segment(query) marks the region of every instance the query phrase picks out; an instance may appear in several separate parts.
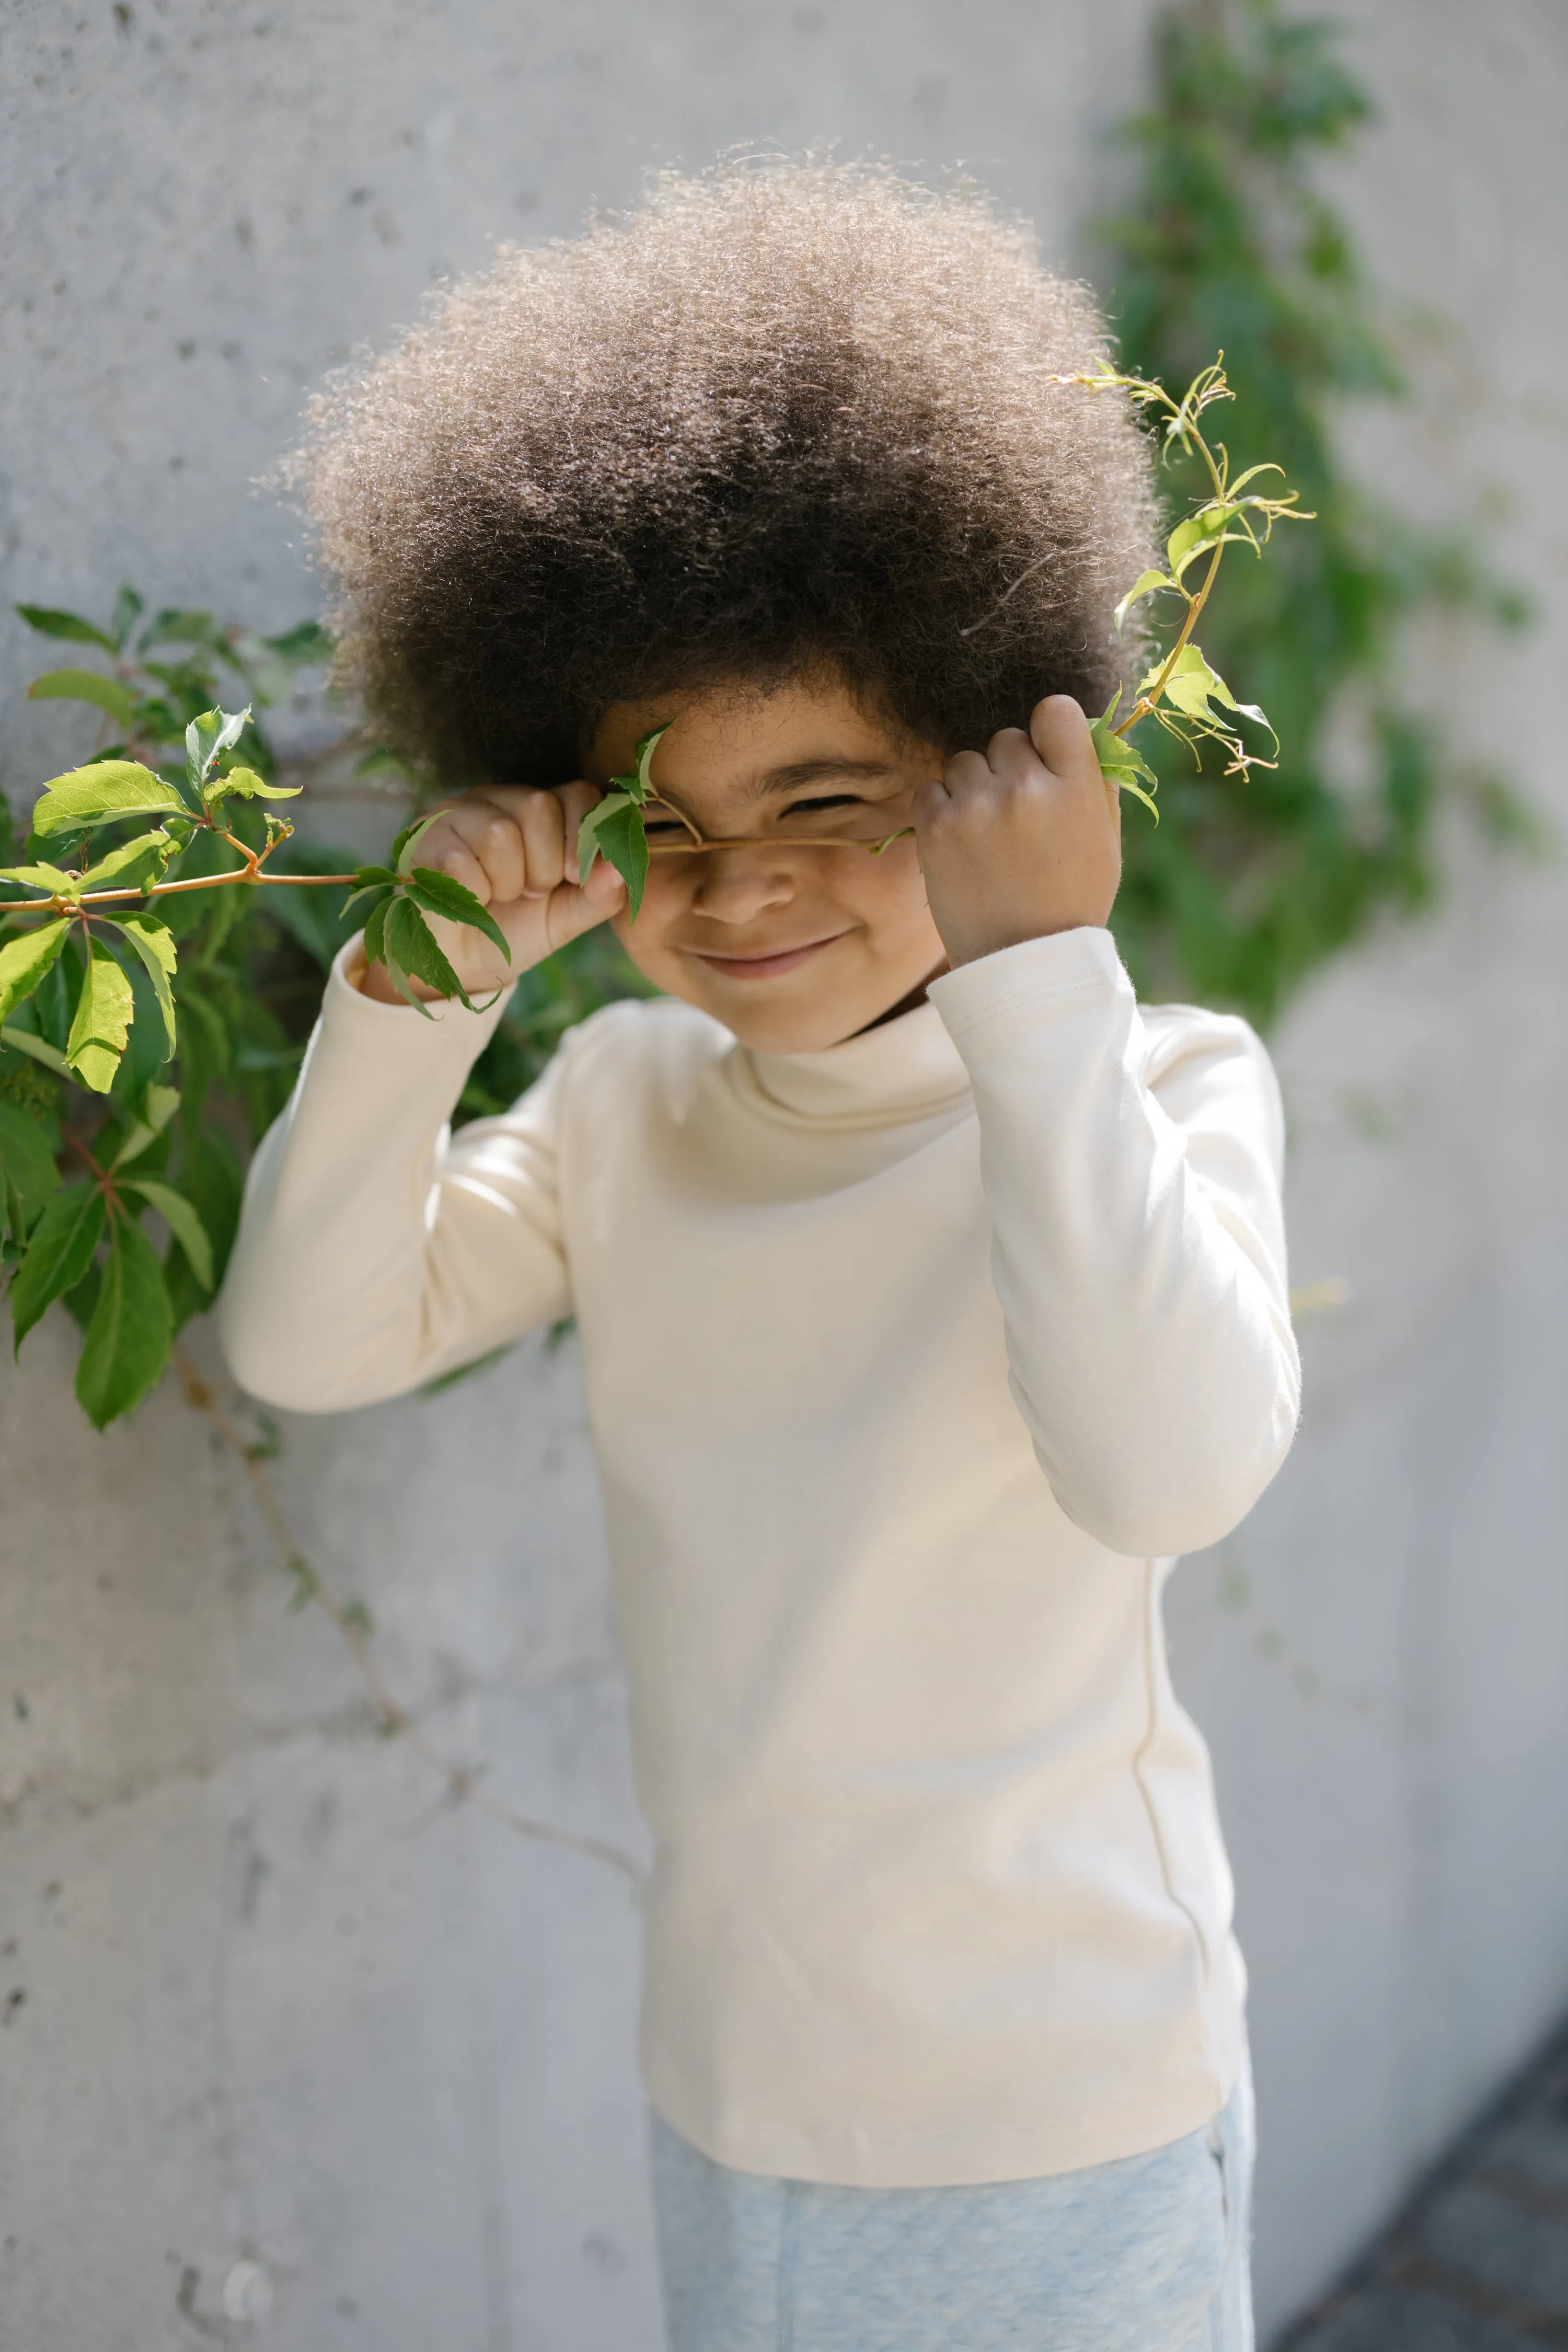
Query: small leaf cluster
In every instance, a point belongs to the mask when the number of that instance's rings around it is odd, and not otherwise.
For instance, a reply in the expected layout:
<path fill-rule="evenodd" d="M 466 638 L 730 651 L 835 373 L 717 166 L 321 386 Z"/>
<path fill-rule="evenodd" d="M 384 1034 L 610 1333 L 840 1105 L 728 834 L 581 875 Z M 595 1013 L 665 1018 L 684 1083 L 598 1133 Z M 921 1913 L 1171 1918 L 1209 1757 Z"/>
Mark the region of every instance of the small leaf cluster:
<path fill-rule="evenodd" d="M 413 863 L 414 851 L 436 818 L 427 816 L 403 828 L 392 845 L 393 865 L 360 867 L 350 908 L 365 901 L 364 946 L 367 961 L 384 963 L 399 992 L 426 1018 L 434 1018 L 411 983 L 418 979 L 443 999 L 456 998 L 472 1011 L 472 1002 L 426 920 L 431 915 L 479 929 L 510 963 L 510 950 L 498 924 L 471 892 L 445 873 Z"/>
<path fill-rule="evenodd" d="M 300 790 L 281 781 L 261 713 L 331 654 L 331 641 L 313 622 L 269 638 L 182 607 L 154 614 L 127 587 L 107 624 L 35 604 L 16 608 L 36 633 L 110 656 L 110 668 L 50 668 L 32 685 L 33 699 L 74 702 L 100 715 L 100 740 L 87 763 L 52 780 L 37 800 L 22 856 L 0 866 L 0 1265 L 17 1348 L 53 1301 L 61 1299 L 83 1331 L 77 1394 L 98 1427 L 132 1409 L 160 1378 L 179 1328 L 220 1282 L 237 1221 L 246 1153 L 287 1099 L 329 964 L 363 914 L 368 948 L 423 1013 L 412 983 L 468 1002 L 428 919 L 476 927 L 507 955 L 504 935 L 469 891 L 416 858 L 429 818 L 405 826 L 382 866 L 297 838 L 279 807 Z M 589 936 L 527 976 L 470 1078 L 464 1115 L 502 1108 L 527 1086 L 572 1020 L 640 985 L 614 941 Z M 10 814 L 0 800 L 0 859 L 11 856 Z M 224 709 L 231 678 L 249 691 L 243 709 Z M 355 763 L 363 772 L 388 764 L 374 750 Z"/>
<path fill-rule="evenodd" d="M 578 836 L 580 879 L 584 885 L 595 864 L 601 856 L 619 873 L 626 887 L 629 917 L 634 922 L 641 906 L 651 855 L 642 811 L 654 792 L 650 763 L 658 744 L 668 730 L 668 725 L 652 730 L 637 742 L 632 770 L 612 777 L 604 797 L 581 821 Z"/>
<path fill-rule="evenodd" d="M 21 859 L 0 867 L 0 1255 L 17 1346 L 54 1299 L 62 1297 L 84 1333 L 77 1381 L 79 1401 L 99 1427 L 132 1407 L 161 1374 L 179 1324 L 210 1299 L 237 1222 L 245 1142 L 274 1116 L 291 1080 L 298 1047 L 274 1000 L 298 984 L 294 968 L 305 961 L 282 923 L 246 923 L 251 898 L 230 878 L 287 834 L 268 803 L 287 798 L 265 730 L 253 723 L 244 761 L 236 750 L 247 714 L 216 708 L 225 674 L 266 705 L 288 694 L 300 669 L 323 661 L 331 646 L 313 623 L 274 638 L 221 626 L 207 614 L 166 608 L 148 618 L 141 597 L 124 588 L 107 625 L 47 606 L 18 608 L 35 632 L 110 656 L 111 668 L 51 668 L 33 683 L 34 699 L 88 705 L 103 721 L 94 759 L 46 789 Z M 13 856 L 9 813 L 0 801 L 0 858 Z"/>
<path fill-rule="evenodd" d="M 1139 797 L 1158 823 L 1157 774 L 1131 740 L 1131 730 L 1146 718 L 1192 754 L 1200 768 L 1205 745 L 1217 742 L 1227 755 L 1225 775 L 1246 778 L 1253 768 L 1276 764 L 1247 749 L 1234 722 L 1241 717 L 1267 731 L 1277 751 L 1279 740 L 1261 706 L 1240 703 L 1201 650 L 1193 634 L 1215 584 L 1226 546 L 1246 545 L 1259 558 L 1277 522 L 1315 520 L 1300 509 L 1295 490 L 1270 496 L 1247 486 L 1282 470 L 1269 461 L 1255 465 L 1233 479 L 1225 444 L 1210 445 L 1198 421 L 1214 403 L 1234 397 L 1226 383 L 1222 356 L 1199 372 L 1178 402 L 1157 382 L 1116 371 L 1104 360 L 1095 372 L 1061 380 L 1096 390 L 1123 391 L 1143 408 L 1163 408 L 1163 447 L 1200 458 L 1207 477 L 1206 494 L 1168 535 L 1165 570 L 1147 569 L 1119 601 L 1114 618 L 1119 631 L 1134 605 L 1161 593 L 1178 598 L 1182 610 L 1174 643 L 1144 671 L 1130 710 L 1117 722 L 1123 692 L 1119 688 L 1107 710 L 1091 721 L 1090 730 L 1106 780 Z M 1196 586 L 1188 586 L 1186 574 L 1203 564 Z"/>

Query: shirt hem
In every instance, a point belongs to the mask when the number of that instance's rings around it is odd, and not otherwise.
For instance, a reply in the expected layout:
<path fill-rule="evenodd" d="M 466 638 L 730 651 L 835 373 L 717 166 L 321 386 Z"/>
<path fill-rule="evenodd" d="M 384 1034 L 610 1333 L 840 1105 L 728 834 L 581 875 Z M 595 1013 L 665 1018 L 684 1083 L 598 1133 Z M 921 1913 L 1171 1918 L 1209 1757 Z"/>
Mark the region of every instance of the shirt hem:
<path fill-rule="evenodd" d="M 1224 2107 L 1240 2074 L 1239 2050 L 1228 2073 L 1209 2070 L 1167 2098 L 1094 2108 L 1051 2119 L 884 2131 L 823 2124 L 761 2130 L 715 2125 L 694 2110 L 674 2083 L 647 2070 L 648 2101 L 661 2119 L 711 2161 L 735 2170 L 773 2178 L 873 2189 L 979 2186 L 1064 2174 L 1147 2153 L 1202 2130 Z"/>

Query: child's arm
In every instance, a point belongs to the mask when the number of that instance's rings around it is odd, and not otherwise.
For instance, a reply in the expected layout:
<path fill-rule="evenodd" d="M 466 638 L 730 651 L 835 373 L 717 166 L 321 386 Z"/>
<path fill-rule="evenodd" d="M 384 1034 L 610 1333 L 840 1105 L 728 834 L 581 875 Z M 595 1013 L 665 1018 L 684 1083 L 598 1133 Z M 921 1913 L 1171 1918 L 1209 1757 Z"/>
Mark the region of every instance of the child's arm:
<path fill-rule="evenodd" d="M 374 1000 L 357 940 L 338 958 L 295 1094 L 258 1151 L 218 1313 L 223 1342 L 236 1377 L 255 1394 L 294 1410 L 336 1410 L 398 1393 L 570 1311 L 570 1292 L 559 1230 L 555 1185 L 555 1107 L 561 1081 L 559 1060 L 510 1113 L 448 1133 L 447 1127 L 472 1063 L 500 1018 L 501 1003 L 478 1014 L 449 1002 L 425 1018 L 408 1005 Z M 619 877 L 604 868 L 581 890 L 564 860 L 576 813 L 557 795 L 506 793 L 489 802 L 472 794 L 425 838 L 429 862 L 455 867 L 468 845 L 471 876 L 513 945 L 513 973 L 620 904 Z M 465 976 L 474 988 L 496 975 L 473 967 L 470 933 L 453 927 L 442 944 L 471 959 Z M 542 857 L 537 845 L 553 814 L 554 852 Z M 510 840 L 492 820 L 516 814 Z"/>
<path fill-rule="evenodd" d="M 933 906 L 957 967 L 931 990 L 972 1075 L 980 1122 L 983 1173 L 994 1231 L 993 1273 L 1004 1312 L 1014 1391 L 1055 1494 L 1070 1518 L 1114 1549 L 1135 1556 L 1183 1553 L 1218 1540 L 1243 1517 L 1285 1458 L 1298 1416 L 1300 1372 L 1289 1318 L 1279 1187 L 1283 1125 L 1268 1058 L 1243 1022 L 1186 1010 L 1142 1019 L 1105 924 L 1119 867 L 1115 827 L 1080 713 L 1055 703 L 1027 738 L 997 739 L 987 762 L 952 766 L 936 826 L 922 823 L 921 855 Z M 999 850 L 1004 886 L 987 900 L 982 885 Z"/>

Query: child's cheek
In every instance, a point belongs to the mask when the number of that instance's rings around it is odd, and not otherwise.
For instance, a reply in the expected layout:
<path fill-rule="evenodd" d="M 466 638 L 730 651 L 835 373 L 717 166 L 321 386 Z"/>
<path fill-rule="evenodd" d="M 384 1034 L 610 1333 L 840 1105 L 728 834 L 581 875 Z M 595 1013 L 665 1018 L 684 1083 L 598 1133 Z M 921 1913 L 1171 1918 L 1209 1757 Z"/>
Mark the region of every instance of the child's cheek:
<path fill-rule="evenodd" d="M 877 855 L 866 854 L 863 864 L 844 878 L 840 892 L 867 928 L 873 949 L 891 945 L 931 926 L 926 891 L 913 840 L 900 840 Z"/>
<path fill-rule="evenodd" d="M 668 930 L 685 903 L 671 876 L 660 873 L 660 860 L 652 860 L 643 900 L 635 921 L 625 907 L 611 919 L 611 928 L 640 974 L 665 992 L 681 994 L 679 960 L 668 943 Z"/>

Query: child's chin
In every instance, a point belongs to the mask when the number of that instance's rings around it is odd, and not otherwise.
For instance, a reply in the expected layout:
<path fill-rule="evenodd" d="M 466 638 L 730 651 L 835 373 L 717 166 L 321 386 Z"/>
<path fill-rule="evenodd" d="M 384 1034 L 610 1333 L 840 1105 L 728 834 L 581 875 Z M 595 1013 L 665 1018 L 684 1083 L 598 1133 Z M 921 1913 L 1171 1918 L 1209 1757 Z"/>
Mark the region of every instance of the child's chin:
<path fill-rule="evenodd" d="M 784 989 L 760 982 L 754 998 L 732 988 L 706 997 L 700 1007 L 724 1024 L 743 1045 L 762 1054 L 788 1055 L 821 1051 L 838 1044 L 878 1017 L 879 1006 L 863 1013 L 836 992 L 833 997 L 813 1003 L 789 1002 Z"/>

